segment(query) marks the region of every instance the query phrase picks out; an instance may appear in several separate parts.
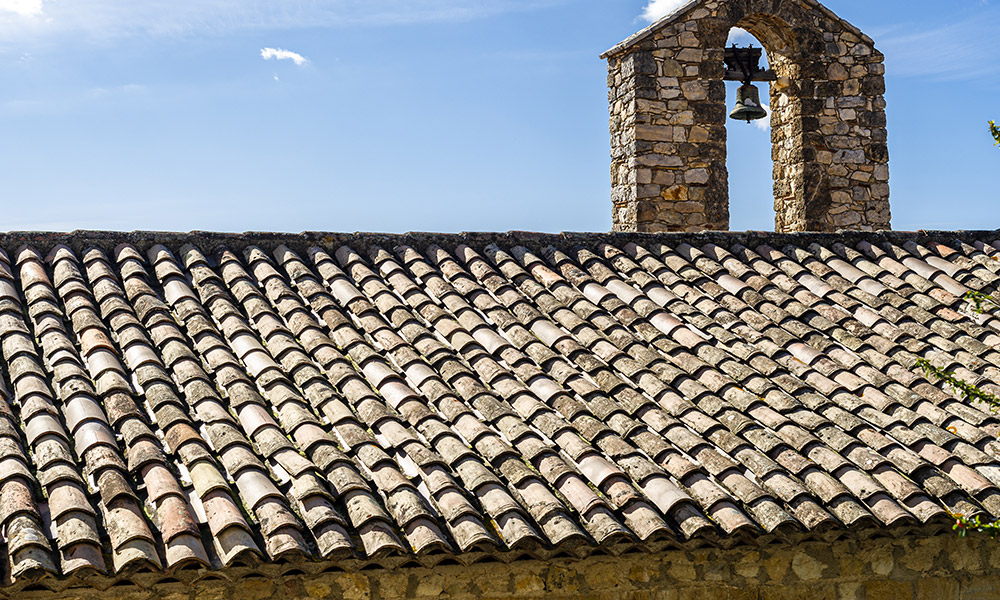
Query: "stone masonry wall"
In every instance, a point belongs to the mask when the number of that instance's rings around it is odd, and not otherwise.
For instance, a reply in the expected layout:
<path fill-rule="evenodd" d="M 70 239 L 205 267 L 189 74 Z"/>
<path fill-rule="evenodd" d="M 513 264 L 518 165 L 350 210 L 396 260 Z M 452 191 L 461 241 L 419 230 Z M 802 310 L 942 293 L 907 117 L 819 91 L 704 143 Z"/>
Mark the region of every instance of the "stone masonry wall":
<path fill-rule="evenodd" d="M 738 26 L 749 30 L 763 44 L 779 80 L 770 86 L 776 230 L 782 232 L 890 229 L 890 217 L 883 56 L 868 37 L 812 0 L 705 0 L 608 51 L 613 213 L 614 231 L 653 231 L 729 230 L 729 199 L 726 142 L 727 107 L 723 55 L 730 28 Z"/>
<path fill-rule="evenodd" d="M 478 598 L 512 599 L 691 600 L 772 600 L 802 598 L 813 600 L 904 600 L 914 598 L 941 600 L 1000 598 L 1000 542 L 981 537 L 960 538 L 950 531 L 937 536 L 863 541 L 813 542 L 792 546 L 771 545 L 761 548 L 685 551 L 606 557 L 445 566 L 345 572 L 322 572 L 323 564 L 302 564 L 303 573 L 284 577 L 263 577 L 253 574 L 227 574 L 227 578 L 144 586 L 120 585 L 101 590 L 68 590 L 53 592 L 24 592 L 17 595 L 20 600 L 373 600 L 436 599 L 459 600 Z"/>

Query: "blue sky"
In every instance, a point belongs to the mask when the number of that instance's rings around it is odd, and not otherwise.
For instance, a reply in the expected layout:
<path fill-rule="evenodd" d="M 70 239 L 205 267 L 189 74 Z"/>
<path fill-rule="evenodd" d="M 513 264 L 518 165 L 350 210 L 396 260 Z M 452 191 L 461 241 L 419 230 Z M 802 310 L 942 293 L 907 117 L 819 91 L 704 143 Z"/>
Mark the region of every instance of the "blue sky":
<path fill-rule="evenodd" d="M 0 190 L 4 216 L 0 230 L 136 229 L 246 231 L 478 231 L 485 230 L 604 231 L 610 228 L 606 67 L 597 55 L 643 26 L 672 0 L 667 0 L 541 0 L 0 0 Z M 898 229 L 1000 228 L 996 196 L 1000 151 L 991 145 L 985 121 L 999 118 L 1000 69 L 992 27 L 1000 18 L 1000 9 L 985 0 L 829 0 L 828 6 L 872 36 L 887 57 L 888 114 L 894 227 Z M 773 229 L 769 136 L 764 129 L 732 123 L 729 140 L 733 229 Z"/>

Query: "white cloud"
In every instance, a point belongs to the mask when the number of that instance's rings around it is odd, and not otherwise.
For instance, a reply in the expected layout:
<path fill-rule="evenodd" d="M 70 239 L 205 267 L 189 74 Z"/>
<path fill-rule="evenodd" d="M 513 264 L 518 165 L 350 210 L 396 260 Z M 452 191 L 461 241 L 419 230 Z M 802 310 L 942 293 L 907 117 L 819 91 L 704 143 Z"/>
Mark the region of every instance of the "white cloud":
<path fill-rule="evenodd" d="M 689 3 L 692 0 L 649 0 L 649 2 L 643 11 L 642 18 L 651 22 L 656 21 L 672 13 L 681 7 Z"/>
<path fill-rule="evenodd" d="M 22 17 L 32 17 L 41 16 L 43 12 L 42 0 L 0 0 L 0 12 L 12 13 Z"/>
<path fill-rule="evenodd" d="M 754 121 L 753 124 L 758 130 L 765 131 L 770 131 L 771 127 L 771 112 L 770 108 L 768 104 L 764 102 L 760 103 L 767 113 L 767 117 L 765 118 Z"/>
<path fill-rule="evenodd" d="M 261 57 L 265 60 L 269 60 L 273 59 L 278 60 L 292 60 L 297 66 L 303 66 L 309 62 L 307 58 L 295 52 L 289 50 L 266 47 L 261 49 L 260 52 Z"/>

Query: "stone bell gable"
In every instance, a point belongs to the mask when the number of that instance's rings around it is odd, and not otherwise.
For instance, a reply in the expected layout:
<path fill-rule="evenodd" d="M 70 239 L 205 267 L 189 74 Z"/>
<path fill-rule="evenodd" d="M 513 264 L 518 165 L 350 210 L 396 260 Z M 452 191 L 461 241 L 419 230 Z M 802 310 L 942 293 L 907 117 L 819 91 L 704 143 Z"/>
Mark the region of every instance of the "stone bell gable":
<path fill-rule="evenodd" d="M 873 40 L 814 0 L 695 0 L 602 55 L 608 60 L 614 230 L 647 232 L 729 230 L 725 71 L 724 50 L 731 27 L 745 28 L 764 45 L 777 80 L 770 85 L 771 126 L 776 230 L 780 232 L 890 229 L 889 183 L 883 55 L 875 49 Z"/>

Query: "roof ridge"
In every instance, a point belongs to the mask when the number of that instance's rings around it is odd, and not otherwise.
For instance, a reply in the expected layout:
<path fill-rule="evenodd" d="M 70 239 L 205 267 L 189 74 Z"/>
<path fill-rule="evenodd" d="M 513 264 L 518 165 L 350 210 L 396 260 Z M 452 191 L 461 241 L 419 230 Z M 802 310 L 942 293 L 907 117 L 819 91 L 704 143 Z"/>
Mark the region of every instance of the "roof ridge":
<path fill-rule="evenodd" d="M 853 243 L 863 241 L 872 243 L 893 242 L 899 244 L 910 242 L 969 242 L 1000 234 L 1000 230 L 921 230 L 912 231 L 853 231 L 784 233 L 757 230 L 647 233 L 631 232 L 542 232 L 511 230 L 506 232 L 473 231 L 453 232 L 344 232 L 324 231 L 282 232 L 251 231 L 243 232 L 218 232 L 199 230 L 180 232 L 145 230 L 123 231 L 101 230 L 77 230 L 70 232 L 38 231 L 13 231 L 0 233 L 0 248 L 12 254 L 22 245 L 32 245 L 44 256 L 58 245 L 65 245 L 77 251 L 96 247 L 111 253 L 121 244 L 131 244 L 142 252 L 157 244 L 168 246 L 194 244 L 212 249 L 221 245 L 240 251 L 254 245 L 270 250 L 284 244 L 297 251 L 304 251 L 311 246 L 337 247 L 350 243 L 365 249 L 371 245 L 410 245 L 420 249 L 435 244 L 487 244 L 491 243 L 521 245 L 534 249 L 554 244 L 604 242 L 618 244 L 637 242 L 739 244 L 749 247 L 764 244 L 768 245 Z"/>

